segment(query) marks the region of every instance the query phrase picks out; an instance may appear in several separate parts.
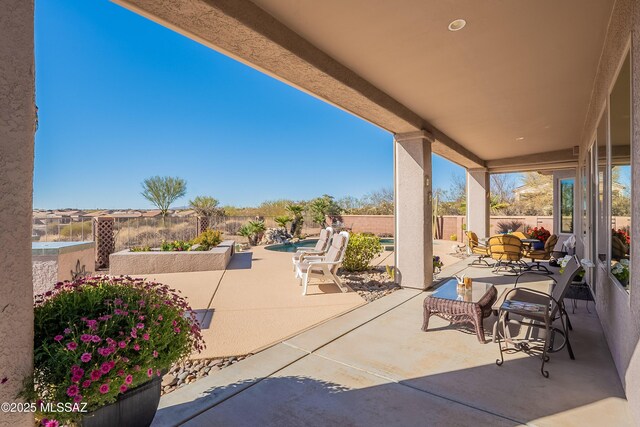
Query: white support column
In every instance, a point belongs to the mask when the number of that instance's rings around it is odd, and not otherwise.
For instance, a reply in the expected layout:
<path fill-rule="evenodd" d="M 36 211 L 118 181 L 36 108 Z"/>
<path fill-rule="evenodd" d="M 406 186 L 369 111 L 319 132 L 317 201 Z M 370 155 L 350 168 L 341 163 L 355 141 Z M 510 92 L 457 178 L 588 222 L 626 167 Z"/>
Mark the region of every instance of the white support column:
<path fill-rule="evenodd" d="M 395 202 L 395 253 L 396 279 L 402 287 L 426 289 L 432 285 L 433 273 L 432 194 L 431 146 L 433 139 L 431 135 L 425 131 L 398 134 L 394 138 L 394 180 Z"/>
<path fill-rule="evenodd" d="M 468 169 L 466 175 L 467 230 L 475 232 L 479 238 L 484 238 L 489 237 L 490 221 L 490 173 L 485 169 Z"/>
<path fill-rule="evenodd" d="M 2 250 L 0 263 L 0 402 L 16 402 L 25 377 L 31 373 L 33 361 L 33 293 L 31 255 L 31 236 L 33 164 L 35 119 L 34 90 L 34 0 L 8 0 L 3 2 L 0 11 L 0 100 L 0 246 Z M 34 425 L 33 413 L 0 413 L 0 426 Z"/>

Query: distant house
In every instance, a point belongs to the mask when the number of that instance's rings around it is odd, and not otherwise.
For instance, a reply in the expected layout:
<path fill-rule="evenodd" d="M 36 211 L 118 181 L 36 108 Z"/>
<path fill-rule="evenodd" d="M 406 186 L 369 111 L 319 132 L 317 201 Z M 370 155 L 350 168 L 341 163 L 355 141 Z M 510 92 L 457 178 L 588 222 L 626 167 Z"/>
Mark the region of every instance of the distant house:
<path fill-rule="evenodd" d="M 145 211 L 142 211 L 141 216 L 145 218 L 155 218 L 161 216 L 161 211 L 159 210 L 149 210 Z"/>
<path fill-rule="evenodd" d="M 189 209 L 186 210 L 176 211 L 170 216 L 177 217 L 179 217 L 181 218 L 193 216 L 197 213 L 193 210 Z"/>

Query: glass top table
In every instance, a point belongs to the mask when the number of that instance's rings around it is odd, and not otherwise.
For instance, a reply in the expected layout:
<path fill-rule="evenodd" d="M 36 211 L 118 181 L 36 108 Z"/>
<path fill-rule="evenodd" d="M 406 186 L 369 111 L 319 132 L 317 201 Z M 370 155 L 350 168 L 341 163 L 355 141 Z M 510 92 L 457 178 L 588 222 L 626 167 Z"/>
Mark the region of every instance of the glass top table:
<path fill-rule="evenodd" d="M 473 282 L 470 290 L 464 289 L 464 285 L 458 288 L 458 283 L 456 278 L 448 278 L 443 281 L 430 296 L 431 297 L 460 301 L 476 303 L 487 293 L 493 285 L 488 283 L 478 282 Z"/>
<path fill-rule="evenodd" d="M 462 286 L 458 287 L 457 278 L 449 278 L 443 280 L 437 287 L 433 293 L 425 298 L 423 305 L 424 309 L 423 332 L 428 330 L 430 317 L 435 315 L 452 323 L 470 323 L 474 326 L 478 340 L 484 344 L 484 333 L 483 318 L 491 316 L 491 308 L 497 297 L 497 290 L 493 285 L 480 282 L 472 283 L 471 289 L 466 289 Z"/>

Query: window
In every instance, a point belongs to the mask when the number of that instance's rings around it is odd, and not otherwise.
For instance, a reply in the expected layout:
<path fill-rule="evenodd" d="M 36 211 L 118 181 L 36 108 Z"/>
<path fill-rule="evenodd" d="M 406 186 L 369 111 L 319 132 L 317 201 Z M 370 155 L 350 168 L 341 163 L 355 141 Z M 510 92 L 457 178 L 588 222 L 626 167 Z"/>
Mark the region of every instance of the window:
<path fill-rule="evenodd" d="M 560 232 L 563 233 L 572 234 L 574 230 L 574 179 L 560 179 L 560 207 L 561 215 Z"/>
<path fill-rule="evenodd" d="M 588 227 L 588 188 L 588 175 L 586 163 L 587 163 L 587 158 L 585 158 L 581 167 L 580 181 L 581 187 L 581 193 L 582 197 L 581 202 L 582 229 L 582 234 L 584 239 L 586 239 Z"/>
<path fill-rule="evenodd" d="M 631 188 L 632 184 L 631 173 L 631 79 L 630 55 L 627 54 L 611 92 L 609 102 L 609 174 L 608 203 L 610 208 L 611 230 L 610 244 L 608 258 L 611 265 L 611 275 L 628 291 L 630 280 L 630 272 L 629 268 L 631 240 Z"/>

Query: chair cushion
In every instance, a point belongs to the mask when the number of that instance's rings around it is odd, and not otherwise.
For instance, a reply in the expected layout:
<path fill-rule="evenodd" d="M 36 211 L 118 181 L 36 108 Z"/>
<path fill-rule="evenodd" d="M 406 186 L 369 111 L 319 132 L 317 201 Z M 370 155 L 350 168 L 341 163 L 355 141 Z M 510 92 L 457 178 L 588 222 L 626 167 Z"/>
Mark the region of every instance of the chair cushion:
<path fill-rule="evenodd" d="M 550 258 L 550 253 L 544 250 L 532 250 L 534 251 L 530 251 L 525 255 L 528 257 L 532 259 L 542 260 L 546 260 Z"/>
<path fill-rule="evenodd" d="M 472 253 L 475 254 L 480 255 L 484 255 L 488 256 L 489 255 L 489 251 L 487 247 L 481 246 L 476 246 L 472 248 Z"/>

